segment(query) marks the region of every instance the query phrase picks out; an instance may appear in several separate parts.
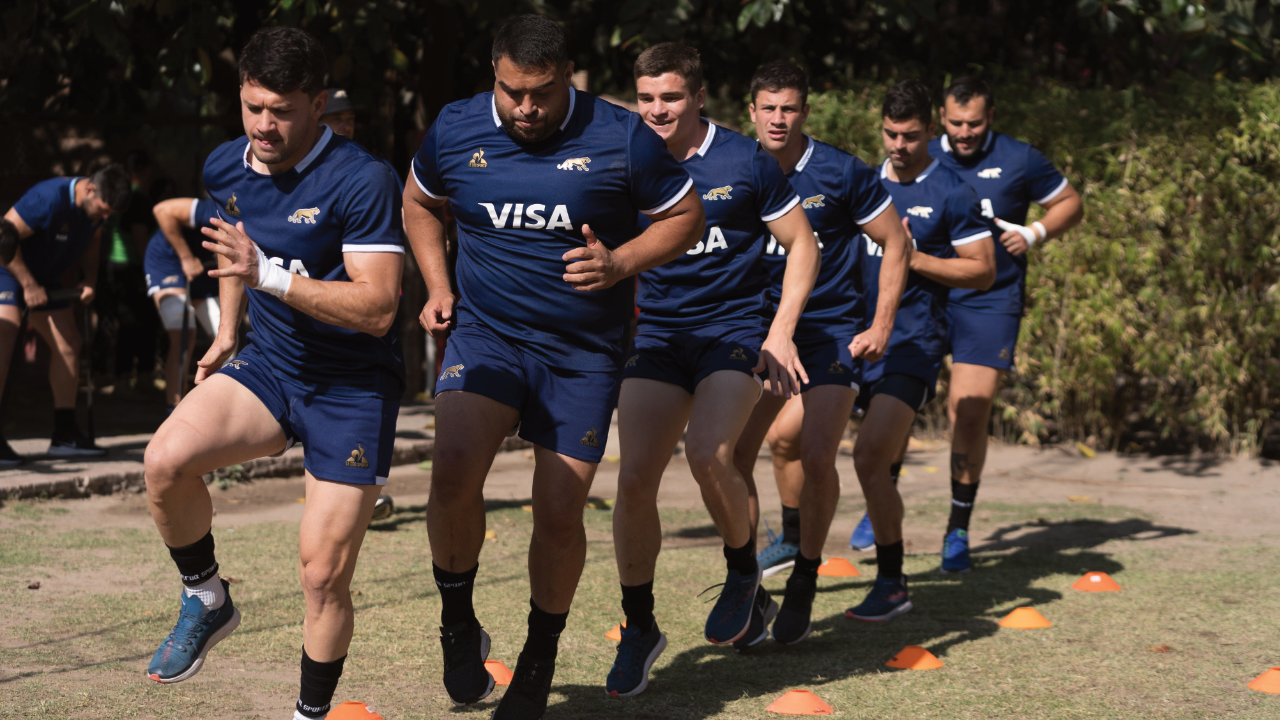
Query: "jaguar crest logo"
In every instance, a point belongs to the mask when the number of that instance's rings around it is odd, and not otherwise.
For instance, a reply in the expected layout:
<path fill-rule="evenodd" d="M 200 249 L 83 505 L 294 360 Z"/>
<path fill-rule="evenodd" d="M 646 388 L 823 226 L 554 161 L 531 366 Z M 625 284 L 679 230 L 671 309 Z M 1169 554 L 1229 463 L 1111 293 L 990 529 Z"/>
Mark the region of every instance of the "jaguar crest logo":
<path fill-rule="evenodd" d="M 733 361 L 748 361 L 747 355 L 742 347 L 737 347 L 731 352 L 729 359 Z"/>
<path fill-rule="evenodd" d="M 820 194 L 818 195 L 804 199 L 801 206 L 805 209 L 809 209 L 825 207 L 825 195 Z"/>
<path fill-rule="evenodd" d="M 838 375 L 846 373 L 843 366 L 837 361 L 833 361 L 828 369 L 828 374 Z"/>
<path fill-rule="evenodd" d="M 468 166 L 474 168 L 485 168 L 488 166 L 487 162 L 484 158 L 484 149 L 479 150 L 473 154 Z"/>
<path fill-rule="evenodd" d="M 229 198 L 224 208 L 226 212 L 235 217 L 239 217 L 241 213 L 236 204 L 236 196 L 234 191 Z"/>
<path fill-rule="evenodd" d="M 162 285 L 166 285 L 177 284 L 179 281 L 179 275 L 171 275 L 165 277 L 161 282 Z"/>
<path fill-rule="evenodd" d="M 983 170 L 978 173 L 978 177 L 984 179 L 999 179 L 1002 172 L 1002 168 L 988 168 Z"/>
<path fill-rule="evenodd" d="M 369 462 L 365 456 L 365 450 L 359 442 L 356 449 L 352 450 L 349 458 L 345 461 L 345 465 L 350 467 L 365 468 L 369 468 Z"/>
<path fill-rule="evenodd" d="M 915 206 L 907 209 L 908 215 L 929 219 L 934 209 L 931 207 Z"/>
<path fill-rule="evenodd" d="M 295 224 L 316 224 L 316 218 L 321 212 L 317 206 L 312 208 L 294 210 L 294 213 L 287 218 L 288 222 Z"/>
<path fill-rule="evenodd" d="M 599 448 L 599 440 L 597 431 L 593 426 L 590 430 L 586 432 L 580 443 L 582 445 L 595 448 Z"/>
<path fill-rule="evenodd" d="M 0 301 L 11 301 L 15 300 L 15 292 L 11 291 L 6 291 L 4 292 L 0 292 Z"/>
<path fill-rule="evenodd" d="M 461 372 L 466 368 L 461 363 L 444 369 L 440 375 L 439 380 L 443 380 L 449 378 L 461 378 Z"/>
<path fill-rule="evenodd" d="M 731 186 L 722 186 L 724 187 L 715 188 L 702 195 L 702 199 L 707 201 L 718 200 L 727 200 L 731 199 Z"/>
<path fill-rule="evenodd" d="M 629 368 L 634 367 L 638 364 L 639 354 L 636 354 L 627 359 L 625 363 L 624 368 Z"/>
<path fill-rule="evenodd" d="M 226 364 L 238 371 L 243 367 L 248 365 L 247 361 L 239 359 L 234 359 Z"/>
<path fill-rule="evenodd" d="M 589 157 L 582 157 L 580 158 L 571 158 L 557 165 L 557 169 L 564 170 L 589 171 L 588 165 L 591 161 Z"/>

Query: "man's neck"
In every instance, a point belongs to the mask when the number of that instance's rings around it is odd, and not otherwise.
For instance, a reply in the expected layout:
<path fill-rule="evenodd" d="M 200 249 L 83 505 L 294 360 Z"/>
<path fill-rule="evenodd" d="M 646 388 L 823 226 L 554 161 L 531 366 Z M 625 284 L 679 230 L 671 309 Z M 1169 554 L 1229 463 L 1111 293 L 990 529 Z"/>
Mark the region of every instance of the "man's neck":
<path fill-rule="evenodd" d="M 272 175 L 284 173 L 292 169 L 313 150 L 325 130 L 317 123 L 312 125 L 308 131 L 309 135 L 304 143 L 289 158 L 282 162 L 269 165 L 261 162 L 250 149 L 250 163 L 252 168 L 259 173 Z"/>
<path fill-rule="evenodd" d="M 674 135 L 667 143 L 668 150 L 677 161 L 685 161 L 692 157 L 702 145 L 710 129 L 709 122 L 699 118 L 692 132 L 688 133 L 688 137 L 678 138 Z"/>
<path fill-rule="evenodd" d="M 794 171 L 809 146 L 810 140 L 806 135 L 801 134 L 798 141 L 790 143 L 777 152 L 770 152 L 778 162 L 784 174 L 789 174 Z"/>
<path fill-rule="evenodd" d="M 893 181 L 900 183 L 905 183 L 912 182 L 928 168 L 932 163 L 932 157 L 926 152 L 922 159 L 908 168 L 904 168 L 900 170 L 896 168 L 890 163 L 888 169 L 888 178 Z"/>

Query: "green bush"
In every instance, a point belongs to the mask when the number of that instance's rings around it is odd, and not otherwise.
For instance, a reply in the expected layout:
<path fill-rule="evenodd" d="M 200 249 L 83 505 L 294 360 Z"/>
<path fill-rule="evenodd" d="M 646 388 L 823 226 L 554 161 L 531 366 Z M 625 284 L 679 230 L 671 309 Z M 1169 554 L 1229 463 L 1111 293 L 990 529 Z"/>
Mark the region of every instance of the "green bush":
<path fill-rule="evenodd" d="M 1280 289 L 1277 256 L 1280 251 L 1280 85 L 1180 80 L 1160 91 L 1077 90 L 1065 87 L 1006 84 L 997 88 L 996 129 L 1041 147 L 1085 198 L 1086 219 L 1079 228 L 1032 251 L 1028 281 L 1028 300 L 1015 373 L 997 405 L 998 434 L 1032 444 L 1050 440 L 1096 438 L 1100 444 L 1124 450 L 1202 450 L 1239 453 L 1255 452 L 1280 385 Z M 878 111 L 883 85 L 813 95 L 809 132 L 875 163 L 882 160 Z"/>

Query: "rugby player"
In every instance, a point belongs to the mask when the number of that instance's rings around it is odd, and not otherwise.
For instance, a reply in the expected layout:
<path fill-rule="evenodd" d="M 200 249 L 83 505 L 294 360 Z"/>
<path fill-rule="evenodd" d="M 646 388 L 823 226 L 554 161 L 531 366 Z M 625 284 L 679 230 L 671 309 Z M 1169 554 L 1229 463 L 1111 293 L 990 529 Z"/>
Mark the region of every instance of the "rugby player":
<path fill-rule="evenodd" d="M 808 115 L 808 78 L 802 69 L 787 61 L 774 61 L 759 68 L 752 80 L 750 110 L 760 144 L 775 157 L 802 200 L 801 205 L 819 241 L 822 263 L 815 287 L 797 326 L 795 341 L 809 380 L 801 395 L 787 399 L 764 392 L 735 448 L 735 465 L 748 484 L 753 534 L 759 523 L 759 502 L 752 473 L 760 446 L 768 431 L 778 489 L 783 501 L 783 533 L 757 554 L 765 578 L 794 565 L 772 634 L 776 641 L 791 645 L 807 637 L 821 554 L 839 498 L 840 484 L 834 461 L 861 382 L 862 359 L 878 361 L 887 347 L 908 269 L 909 242 L 896 210 L 877 173 L 856 157 L 806 136 L 803 129 Z M 867 324 L 868 302 L 864 292 L 860 259 L 863 253 L 861 232 L 885 249 L 873 322 Z M 764 256 L 772 276 L 770 300 L 779 303 L 787 255 L 772 237 Z"/>
<path fill-rule="evenodd" d="M 902 501 L 890 474 L 890 466 L 901 461 L 917 413 L 932 399 L 946 346 L 946 308 L 951 287 L 987 289 L 995 278 L 994 243 L 973 189 L 929 154 L 928 145 L 935 127 L 928 88 L 918 80 L 905 80 L 888 89 L 882 108 L 882 139 L 888 158 L 880 169 L 881 181 L 905 216 L 903 221 L 916 246 L 910 260 L 911 271 L 885 357 L 867 366 L 863 377 L 869 391 L 857 401 L 867 407 L 855 444 L 854 463 L 874 530 L 878 577 L 864 602 L 846 611 L 848 617 L 881 623 L 912 609 L 903 572 Z M 867 239 L 864 272 L 869 293 L 877 293 L 882 260 L 879 247 Z"/>
<path fill-rule="evenodd" d="M 109 164 L 87 177 L 54 178 L 35 184 L 3 216 L 17 231 L 19 240 L 13 257 L 0 267 L 0 390 L 2 394 L 24 307 L 29 311 L 29 323 L 51 348 L 49 376 L 54 402 L 54 427 L 48 452 L 52 456 L 100 456 L 106 453 L 80 432 L 75 420 L 81 340 L 69 299 L 49 300 L 49 292 L 63 289 L 62 278 L 79 265 L 83 278 L 76 286 L 79 301 L 88 304 L 94 299 L 103 221 L 112 214 L 126 210 L 131 193 L 130 176 L 120 164 Z M 0 467 L 19 465 L 22 461 L 0 434 Z"/>
<path fill-rule="evenodd" d="M 706 95 L 698 51 L 676 43 L 661 43 L 642 52 L 634 66 L 639 113 L 691 176 L 706 209 L 707 229 L 701 241 L 681 257 L 641 275 L 638 299 L 640 314 L 634 350 L 625 365 L 619 403 L 621 465 L 612 528 L 627 625 L 605 687 L 611 695 L 632 696 L 644 691 L 649 669 L 667 643 L 654 618 L 653 578 L 662 536 L 656 500 L 661 477 L 683 433 L 690 469 L 723 542 L 728 575 L 703 630 L 707 641 L 747 648 L 765 638 L 778 606 L 760 586 L 761 569 L 755 557 L 746 485 L 733 463 L 733 449 L 761 393 L 760 371 L 766 371 L 772 393 L 784 398 L 796 394 L 808 379 L 791 338 L 815 279 L 820 261 L 816 240 L 796 194 L 775 159 L 752 140 L 699 117 Z M 789 251 L 780 298 L 771 323 L 767 299 L 769 277 L 762 260 L 768 234 Z"/>
<path fill-rule="evenodd" d="M 210 649 L 241 622 L 215 558 L 210 495 L 200 476 L 214 469 L 281 452 L 297 441 L 305 447 L 306 502 L 299 537 L 300 577 L 305 603 L 300 687 L 294 719 L 326 717 L 353 634 L 354 615 L 349 586 L 373 506 L 389 470 L 404 372 L 396 329 L 403 250 L 399 193 L 395 179 L 380 160 L 318 123 L 326 102 L 322 81 L 329 64 L 319 43 L 300 28 L 270 27 L 257 31 L 240 54 L 240 102 L 246 136 L 220 145 L 206 160 L 203 180 L 217 211 L 203 246 L 220 256 L 215 270 L 223 311 L 217 337 L 197 367 L 197 385 L 155 434 L 145 453 L 146 483 L 152 514 L 184 583 L 178 623 L 159 647 L 147 671 L 152 680 L 172 684 L 198 673 Z M 253 328 L 246 347 L 229 363 L 246 304 Z"/>
<path fill-rule="evenodd" d="M 472 596 L 485 529 L 484 481 L 496 452 L 512 429 L 534 444 L 533 531 L 528 557 L 531 593 L 527 635 L 512 680 L 493 716 L 498 720 L 538 718 L 545 712 L 559 641 L 585 561 L 586 541 L 582 515 L 590 486 L 606 444 L 635 286 L 625 278 L 683 255 L 703 233 L 703 212 L 691 179 L 637 115 L 571 88 L 572 71 L 562 30 L 548 18 L 526 14 L 504 24 L 493 43 L 494 90 L 447 106 L 435 120 L 416 156 L 405 192 L 406 230 L 430 294 L 420 322 L 434 335 L 450 334 L 437 389 L 434 459 L 427 515 L 435 580 L 440 593 L 445 689 L 456 704 L 472 703 L 489 695 L 495 682 L 483 665 L 491 642 L 475 616 Z M 457 298 L 452 291 L 446 256 L 444 210 L 448 201 L 456 218 L 458 235 Z M 642 212 L 652 223 L 638 234 L 637 218 Z"/>
<path fill-rule="evenodd" d="M 951 480 L 952 504 L 942 551 L 941 568 L 944 572 L 968 572 L 971 568 L 968 527 L 988 447 L 988 426 L 993 402 L 1005 376 L 1014 366 L 1017 340 L 1024 307 L 1027 254 L 1037 244 L 1060 236 L 1081 222 L 1084 214 L 1081 196 L 1041 152 L 1034 147 L 991 129 L 995 111 L 993 94 L 985 82 L 969 77 L 956 79 L 946 90 L 940 114 L 943 134 L 930 142 L 930 154 L 976 189 L 984 215 L 995 237 L 996 279 L 990 289 L 958 288 L 952 290 L 948 310 L 952 359 L 947 409 L 952 425 Z M 1040 220 L 1027 225 L 1028 211 L 1033 202 L 1045 210 Z"/>

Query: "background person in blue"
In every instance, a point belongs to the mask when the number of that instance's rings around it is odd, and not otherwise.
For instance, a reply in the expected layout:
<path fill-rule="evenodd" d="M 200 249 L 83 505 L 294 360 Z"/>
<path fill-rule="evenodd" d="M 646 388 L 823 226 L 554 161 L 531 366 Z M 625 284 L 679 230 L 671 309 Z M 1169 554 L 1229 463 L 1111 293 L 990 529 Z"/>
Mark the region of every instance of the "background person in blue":
<path fill-rule="evenodd" d="M 82 278 L 77 285 L 80 303 L 91 303 L 95 294 L 102 221 L 115 212 L 126 210 L 130 195 L 130 175 L 118 164 L 109 164 L 88 177 L 54 178 L 38 183 L 25 193 L 4 216 L 17 230 L 20 239 L 14 257 L 0 268 L 0 393 L 4 385 L 24 306 L 30 311 L 29 323 L 51 348 L 49 378 L 54 401 L 54 427 L 48 454 L 56 456 L 94 456 L 106 453 L 78 431 L 75 418 L 81 338 L 69 300 L 49 300 L 48 293 L 64 288 L 64 282 L 79 264 Z M 23 461 L 0 435 L 0 466 L 16 465 Z"/>
<path fill-rule="evenodd" d="M 807 636 L 821 555 L 840 496 L 840 482 L 835 461 L 861 381 L 863 359 L 877 361 L 887 348 L 908 270 L 909 239 L 877 171 L 855 157 L 806 135 L 808 76 L 787 60 L 761 65 L 752 80 L 750 112 L 760 144 L 776 158 L 802 200 L 801 205 L 819 241 L 823 264 L 794 336 L 809 379 L 801 395 L 786 399 L 767 392 L 762 395 L 735 449 L 735 464 L 749 486 L 753 533 L 758 527 L 760 511 L 753 473 L 762 441 L 768 436 L 782 507 L 782 532 L 757 554 L 766 577 L 794 565 L 771 636 L 780 643 L 795 644 Z M 866 296 L 861 265 L 863 232 L 884 249 L 878 296 Z M 770 301 L 778 303 L 787 256 L 772 238 L 764 259 L 772 274 Z"/>
<path fill-rule="evenodd" d="M 874 530 L 878 576 L 865 601 L 845 614 L 860 620 L 883 622 L 911 609 L 906 580 L 902 572 L 903 548 L 902 535 L 903 503 L 889 472 L 891 465 L 901 462 L 916 414 L 933 397 L 947 338 L 946 310 L 950 288 L 987 288 L 995 277 L 994 245 L 973 189 L 929 154 L 928 143 L 935 128 L 928 88 L 916 79 L 900 82 L 887 91 L 882 110 L 882 138 L 888 158 L 879 174 L 895 205 L 906 212 L 903 221 L 915 244 L 910 263 L 910 274 L 885 358 L 867 366 L 864 375 L 868 407 L 855 443 L 854 462 Z M 877 292 L 881 260 L 879 248 L 868 239 L 864 272 L 869 293 Z"/>
<path fill-rule="evenodd" d="M 943 570 L 964 572 L 970 569 L 968 527 L 987 451 L 989 420 L 993 402 L 1004 376 L 1014 367 L 1017 340 L 1024 306 L 1027 254 L 1037 243 L 1060 236 L 1083 221 L 1083 205 L 1079 194 L 1041 152 L 1029 144 L 991 130 L 996 107 L 989 87 L 979 79 L 959 78 L 947 88 L 940 114 L 944 134 L 930 142 L 930 153 L 977 190 L 983 214 L 999 241 L 995 244 L 997 275 L 990 290 L 958 288 L 952 290 L 948 310 L 952 359 L 948 392 L 948 408 L 952 430 L 951 476 L 952 504 L 943 550 Z M 1028 226 L 1027 217 L 1032 202 L 1045 208 L 1043 216 Z"/>
<path fill-rule="evenodd" d="M 572 66 L 561 29 L 548 18 L 525 14 L 503 25 L 493 43 L 494 91 L 448 105 L 436 119 L 417 154 L 405 193 L 406 230 L 430 293 L 420 321 L 434 335 L 451 332 L 437 389 L 435 449 L 427 516 L 435 580 L 440 593 L 445 688 L 456 704 L 476 702 L 491 693 L 495 681 L 482 665 L 490 644 L 474 613 L 472 593 L 485 531 L 484 481 L 495 454 L 513 428 L 536 446 L 532 489 L 534 525 L 529 554 L 530 598 L 529 629 L 511 682 L 493 716 L 497 720 L 542 717 L 550 690 L 558 644 L 583 567 L 587 545 L 581 515 L 609 430 L 624 336 L 633 306 L 633 284 L 622 280 L 683 255 L 703 233 L 703 211 L 690 179 L 639 116 L 571 88 Z M 446 257 L 444 203 L 450 203 L 458 227 L 457 298 L 453 296 Z M 637 236 L 637 215 L 643 212 L 653 223 Z"/>
<path fill-rule="evenodd" d="M 763 640 L 777 607 L 760 586 L 761 570 L 755 556 L 746 484 L 732 463 L 734 448 L 761 392 L 760 372 L 765 371 L 773 394 L 794 395 L 808 379 L 791 338 L 816 277 L 820 260 L 816 240 L 796 194 L 773 158 L 751 139 L 700 118 L 706 95 L 698 51 L 677 43 L 661 43 L 641 52 L 634 66 L 639 112 L 689 173 L 706 209 L 707 227 L 702 240 L 685 254 L 640 276 L 639 325 L 634 347 L 624 369 L 618 410 L 621 455 L 613 533 L 627 625 L 606 685 L 609 693 L 629 697 L 645 690 L 648 670 L 666 643 L 653 617 L 653 581 L 662 535 L 656 497 L 664 470 L 683 434 L 690 468 L 724 544 L 727 578 L 705 624 L 704 635 L 709 642 L 746 648 Z M 770 279 L 762 260 L 766 239 L 771 232 L 789 252 L 778 309 L 771 314 L 767 296 Z"/>
<path fill-rule="evenodd" d="M 246 136 L 220 145 L 206 160 L 203 181 L 219 213 L 204 230 L 206 248 L 217 253 L 222 317 L 217 339 L 199 364 L 196 386 L 155 434 L 145 453 L 147 491 L 153 516 L 184 584 L 179 622 L 155 653 L 147 672 L 153 680 L 172 684 L 198 673 L 210 648 L 237 627 L 240 616 L 218 571 L 211 530 L 212 506 L 202 473 L 280 451 L 297 441 L 305 445 L 306 503 L 299 534 L 299 566 L 305 604 L 300 690 L 293 717 L 307 719 L 325 716 L 341 674 L 355 623 L 349 585 L 373 506 L 389 470 L 403 371 L 396 331 L 403 257 L 398 187 L 384 163 L 318 123 L 326 101 L 322 81 L 329 64 L 318 41 L 297 28 L 267 27 L 255 33 L 240 54 L 241 110 Z M 247 303 L 252 325 L 248 346 L 217 372 L 235 349 L 236 333 Z"/>

